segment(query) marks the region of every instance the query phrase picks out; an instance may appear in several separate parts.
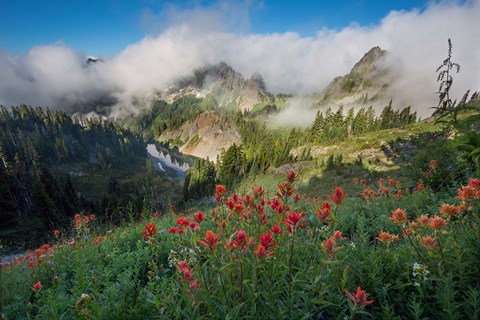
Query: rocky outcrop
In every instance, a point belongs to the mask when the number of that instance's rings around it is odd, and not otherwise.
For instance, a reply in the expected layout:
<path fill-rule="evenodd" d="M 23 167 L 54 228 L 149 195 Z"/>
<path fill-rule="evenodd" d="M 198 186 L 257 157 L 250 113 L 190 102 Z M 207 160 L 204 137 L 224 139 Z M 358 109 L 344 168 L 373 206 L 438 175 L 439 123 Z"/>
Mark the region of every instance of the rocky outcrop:
<path fill-rule="evenodd" d="M 263 102 L 264 94 L 266 91 L 265 84 L 262 77 L 259 73 L 255 73 L 251 78 L 247 80 L 238 72 L 228 65 L 222 62 L 221 64 L 206 67 L 195 71 L 192 76 L 179 81 L 173 86 L 169 88 L 162 94 L 160 98 L 170 103 L 182 96 L 187 95 L 193 95 L 199 98 L 206 98 L 211 97 L 218 107 L 234 107 L 243 110 L 251 110 L 255 104 Z"/>
<path fill-rule="evenodd" d="M 371 49 L 358 61 L 347 75 L 336 77 L 323 91 L 318 98 L 321 104 L 333 101 L 337 104 L 342 104 L 347 105 L 353 103 L 361 103 L 366 104 L 381 97 L 388 85 L 389 79 L 389 69 L 383 63 L 385 56 L 389 53 L 377 46 Z"/>
<path fill-rule="evenodd" d="M 196 156 L 204 159 L 208 158 L 215 162 L 217 157 L 223 149 L 227 149 L 234 143 L 238 145 L 241 143 L 241 138 L 237 127 L 233 124 L 227 123 L 223 123 L 220 118 L 211 111 L 208 111 L 201 114 L 196 118 L 183 124 L 179 130 L 164 132 L 159 138 L 160 141 L 182 140 L 185 143 L 180 147 L 180 151 L 185 154 Z"/>

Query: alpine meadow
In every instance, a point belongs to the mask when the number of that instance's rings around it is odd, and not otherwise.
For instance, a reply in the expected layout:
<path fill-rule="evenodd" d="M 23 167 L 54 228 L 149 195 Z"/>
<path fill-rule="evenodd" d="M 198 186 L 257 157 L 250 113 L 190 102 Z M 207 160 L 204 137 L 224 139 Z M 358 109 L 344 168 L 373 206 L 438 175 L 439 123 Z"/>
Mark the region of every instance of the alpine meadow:
<path fill-rule="evenodd" d="M 0 127 L 0 319 L 455 319 L 480 319 L 480 44 L 475 39 L 480 28 L 480 1 L 341 2 L 212 1 L 138 1 L 121 3 L 106 1 L 78 3 L 54 1 L 40 4 L 24 1 L 0 4 Z"/>

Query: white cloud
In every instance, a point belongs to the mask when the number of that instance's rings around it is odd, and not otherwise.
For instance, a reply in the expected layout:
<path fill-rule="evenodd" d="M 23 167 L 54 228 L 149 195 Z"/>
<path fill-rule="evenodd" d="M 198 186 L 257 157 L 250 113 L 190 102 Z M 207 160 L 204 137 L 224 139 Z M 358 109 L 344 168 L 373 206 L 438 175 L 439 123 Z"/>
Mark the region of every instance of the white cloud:
<path fill-rule="evenodd" d="M 480 0 L 461 3 L 450 1 L 430 4 L 424 11 L 392 12 L 382 20 L 378 26 L 363 27 L 355 25 L 339 30 L 320 29 L 314 37 L 304 37 L 296 33 L 252 34 L 242 33 L 249 28 L 248 4 L 235 21 L 229 23 L 225 17 L 233 17 L 240 7 L 230 7 L 223 1 L 210 8 L 195 8 L 186 12 L 171 8 L 159 15 L 150 12 L 146 23 L 153 25 L 156 18 L 164 18 L 166 13 L 172 24 L 168 28 L 154 36 L 148 36 L 139 42 L 129 46 L 110 60 L 101 63 L 86 65 L 83 56 L 62 45 L 50 45 L 32 48 L 26 55 L 18 56 L 0 50 L 0 105 L 16 105 L 22 103 L 60 108 L 89 109 L 95 97 L 107 93 L 116 98 L 123 107 L 128 107 L 131 97 L 147 97 L 156 89 L 163 89 L 179 77 L 189 75 L 193 69 L 224 61 L 248 77 L 257 70 L 262 74 L 269 90 L 275 92 L 298 93 L 304 94 L 321 91 L 334 77 L 348 73 L 352 66 L 372 47 L 378 45 L 391 52 L 398 76 L 392 84 L 395 105 L 412 105 L 423 117 L 431 113 L 430 107 L 435 105 L 437 86 L 435 70 L 447 54 L 447 39 L 451 37 L 453 44 L 453 60 L 463 66 L 460 75 L 454 75 L 454 95 L 460 97 L 466 89 L 480 90 L 480 43 L 477 39 L 480 28 Z M 205 25 L 205 20 L 214 21 Z M 87 107 L 81 108 L 86 103 Z"/>

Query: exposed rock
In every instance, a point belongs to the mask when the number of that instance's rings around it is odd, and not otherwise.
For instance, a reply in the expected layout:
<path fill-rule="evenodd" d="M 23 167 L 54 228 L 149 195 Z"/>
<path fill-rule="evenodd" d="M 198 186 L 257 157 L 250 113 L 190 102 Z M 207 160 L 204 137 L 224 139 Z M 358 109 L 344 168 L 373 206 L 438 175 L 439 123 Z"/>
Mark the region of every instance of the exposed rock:
<path fill-rule="evenodd" d="M 196 119 L 187 122 L 182 125 L 180 129 L 173 131 L 164 132 L 158 139 L 162 141 L 167 141 L 179 138 L 186 143 L 180 147 L 180 151 L 185 154 L 192 155 L 202 158 L 208 158 L 215 162 L 218 154 L 219 155 L 222 149 L 227 149 L 234 143 L 238 145 L 241 143 L 241 138 L 237 127 L 233 124 L 223 124 L 219 116 L 215 115 L 212 111 L 208 111 L 199 115 Z"/>
<path fill-rule="evenodd" d="M 219 107 L 232 106 L 238 107 L 242 110 L 248 110 L 252 109 L 254 105 L 262 102 L 264 97 L 262 93 L 266 93 L 264 79 L 259 73 L 255 73 L 249 80 L 245 80 L 241 74 L 228 65 L 223 62 L 217 65 L 210 66 L 194 71 L 194 74 L 190 77 L 182 79 L 174 85 L 166 90 L 159 98 L 171 103 L 180 97 L 186 95 L 193 95 L 199 98 L 204 98 L 212 94 Z"/>
<path fill-rule="evenodd" d="M 347 105 L 355 103 L 361 103 L 366 104 L 381 97 L 388 85 L 389 79 L 389 69 L 384 66 L 382 62 L 388 52 L 377 46 L 368 51 L 354 66 L 348 74 L 334 78 L 332 82 L 323 90 L 319 97 L 320 104 L 333 101 L 337 104 L 342 104 Z"/>

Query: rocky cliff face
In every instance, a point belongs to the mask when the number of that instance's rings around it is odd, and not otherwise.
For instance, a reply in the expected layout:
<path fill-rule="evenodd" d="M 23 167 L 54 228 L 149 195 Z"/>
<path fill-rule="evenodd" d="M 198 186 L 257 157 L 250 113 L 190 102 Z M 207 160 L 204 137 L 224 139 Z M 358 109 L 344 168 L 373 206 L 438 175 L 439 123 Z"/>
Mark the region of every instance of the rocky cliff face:
<path fill-rule="evenodd" d="M 228 107 L 239 108 L 242 110 L 248 110 L 252 109 L 254 105 L 262 102 L 266 91 L 265 84 L 261 75 L 256 72 L 249 80 L 245 80 L 243 76 L 228 65 L 223 62 L 217 65 L 210 66 L 194 71 L 193 76 L 180 80 L 173 86 L 165 91 L 160 98 L 170 103 L 182 96 L 187 95 L 193 95 L 199 98 L 206 98 L 211 97 L 218 107 Z"/>
<path fill-rule="evenodd" d="M 205 159 L 208 158 L 214 162 L 222 149 L 227 149 L 234 143 L 238 145 L 241 143 L 240 134 L 237 128 L 234 124 L 226 124 L 222 123 L 221 119 L 210 110 L 199 115 L 196 119 L 184 123 L 179 130 L 165 132 L 157 139 L 161 141 L 166 141 L 180 139 L 185 143 L 180 147 L 180 151 L 185 154 L 192 155 Z"/>
<path fill-rule="evenodd" d="M 343 76 L 337 77 L 325 88 L 318 98 L 319 104 L 325 104 L 331 102 L 347 105 L 353 103 L 367 104 L 374 101 L 382 98 L 388 86 L 390 71 L 384 64 L 384 58 L 389 53 L 377 46 L 368 51 L 352 68 L 351 72 Z"/>

